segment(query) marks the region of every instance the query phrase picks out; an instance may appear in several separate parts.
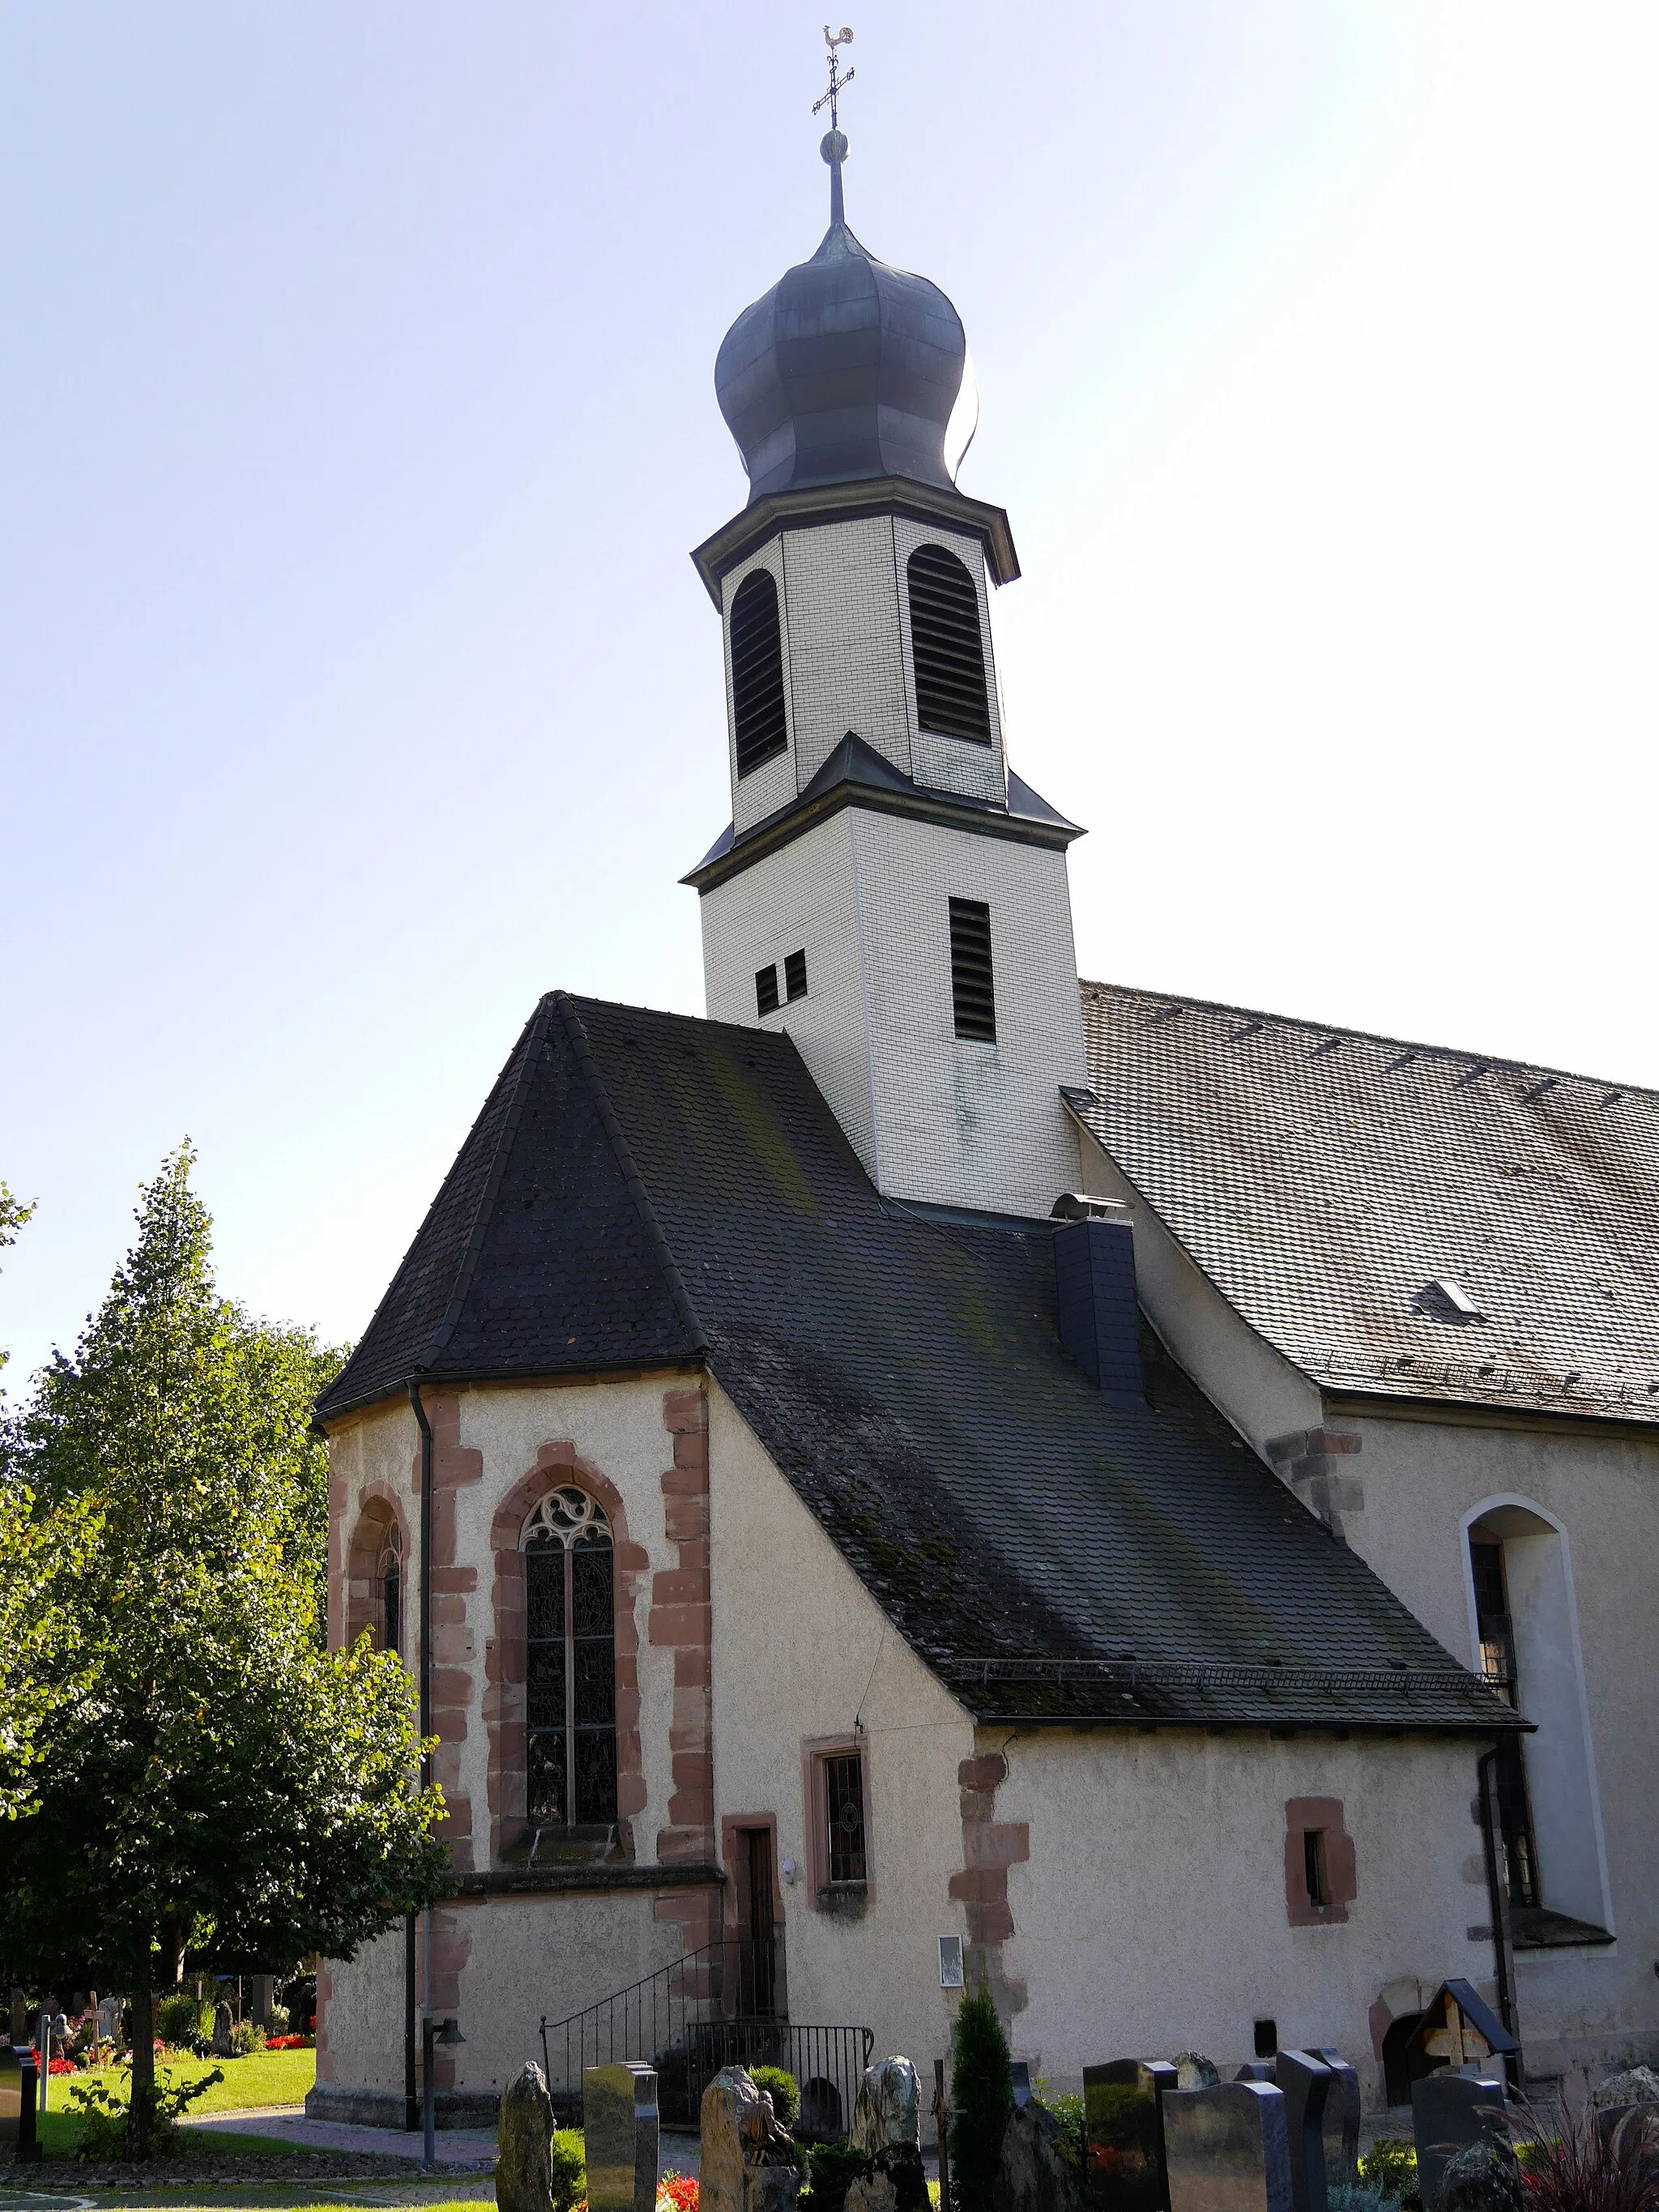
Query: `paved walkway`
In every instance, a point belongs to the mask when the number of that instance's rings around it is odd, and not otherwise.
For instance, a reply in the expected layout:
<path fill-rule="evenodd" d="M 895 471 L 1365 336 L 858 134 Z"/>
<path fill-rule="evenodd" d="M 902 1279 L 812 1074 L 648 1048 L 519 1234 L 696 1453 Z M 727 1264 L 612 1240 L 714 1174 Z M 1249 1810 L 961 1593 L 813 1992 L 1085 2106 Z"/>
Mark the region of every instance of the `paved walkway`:
<path fill-rule="evenodd" d="M 193 2131 L 252 2135 L 307 2148 L 337 2150 L 419 2160 L 424 2152 L 422 2134 L 308 2118 L 302 2106 L 214 2112 L 182 2123 Z M 495 2158 L 496 2133 L 493 2128 L 438 2130 L 435 2136 L 436 2162 L 441 2166 L 465 2166 Z"/>

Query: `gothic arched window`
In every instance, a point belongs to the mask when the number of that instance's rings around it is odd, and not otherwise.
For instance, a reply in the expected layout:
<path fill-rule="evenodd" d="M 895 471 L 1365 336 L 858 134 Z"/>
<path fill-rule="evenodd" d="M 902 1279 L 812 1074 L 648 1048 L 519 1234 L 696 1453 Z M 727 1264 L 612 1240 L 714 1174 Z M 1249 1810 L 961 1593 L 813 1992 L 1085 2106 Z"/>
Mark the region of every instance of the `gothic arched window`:
<path fill-rule="evenodd" d="M 401 1531 L 396 1522 L 388 1523 L 377 1565 L 376 1581 L 379 1601 L 380 1639 L 384 1650 L 402 1652 L 402 1631 L 403 1570 Z"/>
<path fill-rule="evenodd" d="M 787 730 L 777 585 L 769 571 L 759 568 L 744 577 L 732 604 L 729 629 L 736 766 L 739 779 L 787 750 Z"/>
<path fill-rule="evenodd" d="M 964 563 L 945 546 L 929 544 L 916 548 L 907 564 L 912 651 L 919 721 L 923 729 L 989 744 L 992 736 L 979 602 L 973 578 Z"/>
<path fill-rule="evenodd" d="M 543 1497 L 525 1522 L 520 1541 L 526 1558 L 526 1814 L 532 1827 L 610 1825 L 617 1817 L 613 1540 L 606 1516 L 592 1497 L 573 1486 L 561 1486 Z"/>

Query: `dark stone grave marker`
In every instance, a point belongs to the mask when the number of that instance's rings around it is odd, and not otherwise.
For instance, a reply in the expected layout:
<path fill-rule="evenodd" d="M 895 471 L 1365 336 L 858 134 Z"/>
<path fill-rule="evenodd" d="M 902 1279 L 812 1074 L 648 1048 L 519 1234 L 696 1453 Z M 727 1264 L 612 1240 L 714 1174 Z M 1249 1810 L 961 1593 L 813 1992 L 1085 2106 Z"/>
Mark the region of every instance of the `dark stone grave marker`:
<path fill-rule="evenodd" d="M 1432 2207 L 1448 2162 L 1458 2151 L 1491 2134 L 1506 2136 L 1504 2087 L 1497 2080 L 1476 2078 L 1447 2069 L 1427 2075 L 1413 2084 L 1413 2133 L 1418 2162 L 1418 2189 L 1425 2206 Z"/>
<path fill-rule="evenodd" d="M 1176 2069 L 1163 2061 L 1124 2060 L 1084 2069 L 1085 2126 L 1091 2202 L 1097 2212 L 1170 2212 L 1162 2112 L 1164 2098 L 1176 2087 Z"/>
<path fill-rule="evenodd" d="M 1170 2091 L 1163 2100 L 1170 2212 L 1293 2212 L 1291 2148 L 1284 2093 L 1271 2084 L 1233 2081 L 1192 2091 Z"/>

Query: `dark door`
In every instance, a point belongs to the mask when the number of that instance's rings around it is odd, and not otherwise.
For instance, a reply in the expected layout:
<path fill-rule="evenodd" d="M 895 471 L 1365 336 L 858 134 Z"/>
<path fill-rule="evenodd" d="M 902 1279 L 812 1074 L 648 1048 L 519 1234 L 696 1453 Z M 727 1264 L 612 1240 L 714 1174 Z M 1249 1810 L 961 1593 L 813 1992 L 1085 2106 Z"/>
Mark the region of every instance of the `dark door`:
<path fill-rule="evenodd" d="M 750 1943 L 751 1990 L 748 1995 L 748 2008 L 758 2017 L 771 2018 L 776 2011 L 776 1957 L 774 1921 L 774 1852 L 772 1831 L 763 1828 L 744 1830 L 745 1903 Z"/>

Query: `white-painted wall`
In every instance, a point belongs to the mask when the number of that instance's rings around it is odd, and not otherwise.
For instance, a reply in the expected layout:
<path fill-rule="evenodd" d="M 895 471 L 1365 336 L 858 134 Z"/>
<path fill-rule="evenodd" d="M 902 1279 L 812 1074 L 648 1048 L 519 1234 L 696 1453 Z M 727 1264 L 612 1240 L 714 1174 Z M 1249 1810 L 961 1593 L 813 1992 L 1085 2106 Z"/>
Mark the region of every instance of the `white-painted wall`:
<path fill-rule="evenodd" d="M 792 2021 L 870 2026 L 878 2057 L 897 2051 L 924 2069 L 947 2050 L 953 1999 L 939 1988 L 937 1936 L 965 1934 L 964 1909 L 947 1894 L 951 1874 L 963 1863 L 957 1768 L 975 1749 L 971 1721 L 899 1638 L 723 1394 L 716 1390 L 710 1407 L 716 1809 L 722 1818 L 775 1814 L 778 1851 L 804 1870 L 783 1893 L 785 1953 Z M 817 1911 L 808 1882 L 803 1744 L 859 1729 L 868 1742 L 870 1905 L 859 1920 Z"/>
<path fill-rule="evenodd" d="M 1147 1735 L 1103 1731 L 1091 1735 L 1029 1732 L 1008 1742 L 1009 1779 L 998 1795 L 997 1817 L 1030 1822 L 1032 1860 L 1011 1870 L 1010 1902 L 1017 1933 L 1006 1948 L 1005 1971 L 1026 1980 L 1031 2001 L 1012 2031 L 1015 2048 L 1053 2083 L 1077 2087 L 1083 2066 L 1102 2058 L 1200 2050 L 1230 2075 L 1253 2054 L 1253 2021 L 1273 2018 L 1284 2046 L 1334 2045 L 1358 2068 L 1369 2103 L 1382 2100 L 1371 2009 L 1389 1984 L 1462 1975 L 1486 1986 L 1492 1972 L 1492 1945 L 1467 1933 L 1488 1917 L 1480 1834 L 1472 1817 L 1477 1747 L 1468 1743 L 1161 1731 Z M 1303 1796 L 1340 1798 L 1356 1849 L 1358 1893 L 1345 1923 L 1292 1928 L 1285 1899 L 1285 1802 Z"/>
<path fill-rule="evenodd" d="M 1065 854 L 854 806 L 843 809 L 707 891 L 701 902 L 709 1017 L 788 1032 L 878 1187 L 896 1197 L 986 1210 L 1046 1217 L 1057 1196 L 1079 1186 L 1078 1133 L 1059 1097 L 1060 1085 L 1086 1081 Z M 955 1037 L 950 974 L 949 899 L 982 899 L 990 907 L 998 1035 L 994 1045 Z M 809 996 L 763 1019 L 757 1012 L 754 971 L 800 948 L 805 951 Z"/>
<path fill-rule="evenodd" d="M 779 589 L 790 740 L 788 754 L 737 779 L 729 638 L 726 651 L 729 756 L 734 825 L 740 835 L 796 796 L 850 729 L 904 774 L 923 785 L 1002 805 L 1006 801 L 1006 767 L 983 546 L 976 536 L 887 514 L 784 529 L 722 579 L 722 627 L 726 629 L 738 588 L 752 568 L 769 569 Z M 992 732 L 989 746 L 921 731 L 916 708 L 905 567 L 911 553 L 921 544 L 943 544 L 960 557 L 973 580 L 979 604 Z"/>
<path fill-rule="evenodd" d="M 1520 1513 L 1522 1521 L 1505 1534 L 1506 1568 L 1523 1646 L 1517 1658 L 1523 1709 L 1540 1730 L 1526 1750 L 1545 1905 L 1617 1931 L 1613 1947 L 1516 1954 L 1521 2024 L 1529 2064 L 1543 2072 L 1659 2057 L 1659 1891 L 1653 1881 L 1653 1837 L 1659 1832 L 1659 1763 L 1653 1756 L 1652 1703 L 1659 1678 L 1659 1606 L 1653 1601 L 1651 1563 L 1659 1553 L 1659 1438 L 1592 1421 L 1528 1424 L 1524 1414 L 1461 1417 L 1455 1409 L 1355 1410 L 1322 1391 L 1244 1322 L 1111 1161 L 1085 1136 L 1086 1187 L 1130 1206 L 1142 1304 L 1176 1358 L 1264 1455 L 1269 1438 L 1325 1426 L 1359 1437 L 1360 1451 L 1343 1457 L 1343 1535 L 1462 1664 L 1478 1665 L 1467 1547 L 1468 1523 L 1486 1514 Z"/>

